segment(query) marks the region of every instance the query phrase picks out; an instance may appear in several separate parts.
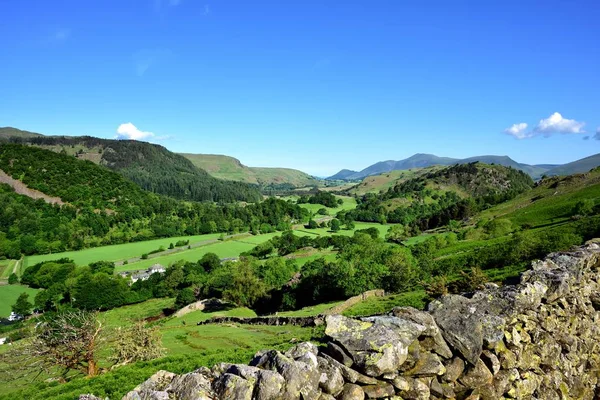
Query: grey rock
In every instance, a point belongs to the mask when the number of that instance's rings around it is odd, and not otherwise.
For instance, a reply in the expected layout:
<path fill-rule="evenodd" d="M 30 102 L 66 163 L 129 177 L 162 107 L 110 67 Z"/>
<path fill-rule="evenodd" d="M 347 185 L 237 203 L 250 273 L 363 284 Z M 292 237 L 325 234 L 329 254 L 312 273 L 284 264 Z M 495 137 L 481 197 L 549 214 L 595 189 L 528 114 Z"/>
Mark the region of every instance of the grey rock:
<path fill-rule="evenodd" d="M 329 355 L 341 363 L 348 367 L 352 367 L 354 362 L 351 356 L 342 348 L 336 344 L 332 342 L 328 342 L 327 347 L 327 354 Z"/>
<path fill-rule="evenodd" d="M 241 377 L 253 383 L 254 385 L 253 399 L 260 400 L 267 400 L 276 399 L 280 396 L 285 384 L 285 379 L 278 372 L 245 365 L 237 364 L 230 367 L 227 372 Z"/>
<path fill-rule="evenodd" d="M 252 397 L 254 386 L 251 382 L 239 376 L 228 373 L 225 373 L 214 383 L 214 390 L 221 400 L 252 400 Z"/>
<path fill-rule="evenodd" d="M 166 387 L 165 392 L 172 393 L 180 400 L 211 400 L 215 397 L 211 387 L 211 383 L 203 374 L 197 373 L 188 373 L 174 378 L 170 384 Z"/>
<path fill-rule="evenodd" d="M 338 394 L 337 400 L 364 400 L 365 396 L 364 392 L 360 386 L 353 384 L 349 383 L 345 385 L 342 391 L 339 396 Z"/>
<path fill-rule="evenodd" d="M 403 342 L 403 338 L 391 328 L 382 324 L 355 320 L 337 315 L 326 317 L 326 334 L 342 346 L 353 358 L 355 365 L 367 375 L 372 376 L 379 376 L 385 373 L 396 371 L 407 358 L 408 348 Z"/>
<path fill-rule="evenodd" d="M 362 389 L 368 399 L 372 399 L 387 398 L 394 395 L 395 393 L 394 387 L 390 384 L 384 383 L 379 383 L 381 384 L 363 386 Z"/>
<path fill-rule="evenodd" d="M 331 363 L 325 358 L 322 357 L 318 357 L 318 368 L 321 375 L 320 376 L 319 386 L 324 393 L 330 394 L 334 396 L 339 394 L 343 388 L 345 383 L 343 375 L 341 370 L 338 366 Z"/>

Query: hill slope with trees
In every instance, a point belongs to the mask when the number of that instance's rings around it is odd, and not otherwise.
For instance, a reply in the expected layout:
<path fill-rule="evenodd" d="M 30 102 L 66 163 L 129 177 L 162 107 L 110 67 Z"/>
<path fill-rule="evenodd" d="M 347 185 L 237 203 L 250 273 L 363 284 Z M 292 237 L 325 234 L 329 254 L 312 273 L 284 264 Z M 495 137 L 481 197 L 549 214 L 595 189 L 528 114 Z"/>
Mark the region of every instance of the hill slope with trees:
<path fill-rule="evenodd" d="M 129 140 L 115 140 L 96 138 L 87 136 L 77 137 L 55 136 L 10 136 L 15 128 L 3 128 L 5 141 L 30 145 L 74 156 L 81 159 L 86 159 L 114 170 L 137 184 L 145 190 L 183 200 L 227 202 L 241 201 L 254 202 L 259 201 L 262 197 L 257 187 L 239 182 L 224 181 L 213 177 L 203 170 L 198 168 L 190 161 L 181 155 L 171 152 L 162 146 L 144 142 Z"/>

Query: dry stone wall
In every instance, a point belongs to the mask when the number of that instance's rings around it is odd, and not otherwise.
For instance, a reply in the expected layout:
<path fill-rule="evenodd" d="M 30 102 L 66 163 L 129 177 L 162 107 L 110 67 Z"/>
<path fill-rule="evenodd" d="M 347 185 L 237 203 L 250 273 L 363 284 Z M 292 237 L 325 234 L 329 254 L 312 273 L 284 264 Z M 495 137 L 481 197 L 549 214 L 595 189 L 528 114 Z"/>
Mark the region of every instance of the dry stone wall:
<path fill-rule="evenodd" d="M 500 287 L 492 286 L 468 296 L 449 295 L 432 302 L 426 312 L 407 307 L 396 308 L 387 315 L 353 319 L 338 315 L 326 316 L 326 342 L 321 344 L 301 343 L 284 353 L 272 350 L 258 353 L 249 365 L 222 364 L 178 376 L 162 370 L 126 395 L 125 400 L 156 399 L 203 400 L 232 399 L 339 400 L 374 399 L 599 399 L 600 348 L 600 288 L 598 275 L 600 248 L 597 244 L 589 244 L 569 253 L 557 253 L 533 264 L 532 269 L 524 274 L 519 285 Z"/>

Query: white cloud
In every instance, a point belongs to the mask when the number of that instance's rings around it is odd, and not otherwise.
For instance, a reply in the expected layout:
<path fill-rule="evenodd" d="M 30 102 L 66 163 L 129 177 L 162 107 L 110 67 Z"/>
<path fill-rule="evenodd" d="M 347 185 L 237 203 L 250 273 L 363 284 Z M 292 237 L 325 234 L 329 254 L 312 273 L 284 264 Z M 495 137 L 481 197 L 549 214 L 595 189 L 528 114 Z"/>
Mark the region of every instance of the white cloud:
<path fill-rule="evenodd" d="M 505 133 L 510 135 L 513 136 L 518 139 L 522 139 L 528 137 L 528 133 L 525 132 L 529 124 L 525 123 L 517 123 L 504 130 Z"/>
<path fill-rule="evenodd" d="M 147 132 L 139 130 L 136 126 L 129 122 L 130 123 L 125 123 L 120 125 L 117 129 L 117 134 L 115 138 L 121 140 L 139 140 L 144 139 L 151 138 L 155 136 L 152 132 Z"/>
<path fill-rule="evenodd" d="M 583 129 L 585 123 L 576 121 L 576 120 L 564 118 L 560 113 L 556 112 L 546 119 L 542 119 L 534 129 L 534 134 L 543 134 L 545 137 L 555 133 L 566 134 L 578 134 L 586 132 Z"/>

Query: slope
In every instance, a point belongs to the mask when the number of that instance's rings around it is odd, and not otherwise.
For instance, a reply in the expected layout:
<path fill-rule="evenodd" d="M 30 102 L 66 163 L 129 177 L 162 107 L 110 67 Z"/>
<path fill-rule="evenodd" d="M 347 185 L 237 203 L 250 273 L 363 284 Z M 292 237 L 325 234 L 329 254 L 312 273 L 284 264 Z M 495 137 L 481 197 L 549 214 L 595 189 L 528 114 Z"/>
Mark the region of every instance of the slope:
<path fill-rule="evenodd" d="M 226 180 L 237 181 L 264 186 L 266 185 L 289 184 L 295 187 L 302 187 L 318 185 L 319 181 L 313 177 L 305 173 L 298 170 L 286 168 L 248 167 L 242 164 L 238 159 L 223 155 L 181 153 L 181 155 L 191 161 L 195 166 L 208 172 L 213 177 Z"/>
<path fill-rule="evenodd" d="M 546 175 L 551 176 L 561 176 L 574 174 L 579 173 L 585 173 L 596 167 L 600 166 L 600 153 L 582 159 L 553 168 L 545 172 Z"/>
<path fill-rule="evenodd" d="M 10 127 L 0 127 L 0 140 L 4 139 L 8 139 L 12 137 L 23 138 L 27 138 L 43 136 L 41 134 L 35 133 L 14 128 Z"/>
<path fill-rule="evenodd" d="M 229 202 L 242 201 L 253 202 L 261 200 L 261 195 L 257 188 L 244 183 L 219 180 L 193 165 L 189 160 L 178 154 L 171 152 L 162 146 L 145 142 L 126 140 L 114 140 L 97 138 L 85 136 L 79 137 L 51 136 L 17 136 L 8 139 L 13 142 L 27 144 L 53 151 L 60 152 L 109 167 L 137 184 L 142 188 L 149 191 L 183 200 Z"/>

